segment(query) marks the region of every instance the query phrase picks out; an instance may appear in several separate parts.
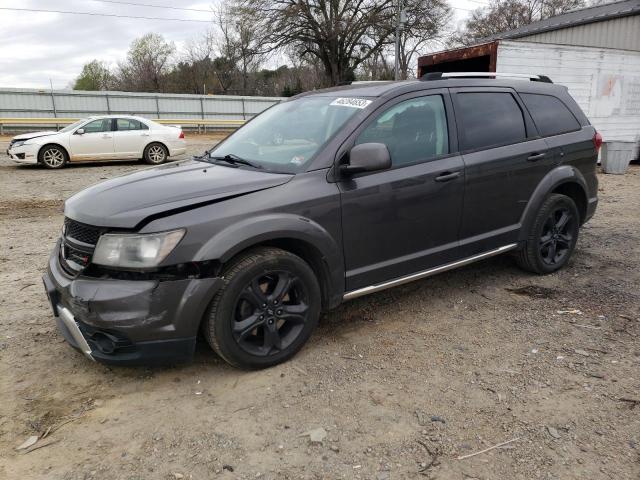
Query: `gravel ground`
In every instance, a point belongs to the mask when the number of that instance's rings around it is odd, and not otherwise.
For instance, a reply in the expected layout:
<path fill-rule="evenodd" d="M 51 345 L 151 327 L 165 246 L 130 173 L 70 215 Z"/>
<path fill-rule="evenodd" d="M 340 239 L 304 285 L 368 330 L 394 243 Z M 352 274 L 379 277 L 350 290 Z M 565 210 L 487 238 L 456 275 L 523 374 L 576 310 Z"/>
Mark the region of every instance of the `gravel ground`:
<path fill-rule="evenodd" d="M 201 342 L 193 364 L 174 368 L 111 368 L 91 362 L 65 344 L 55 327 L 40 279 L 62 223 L 62 201 L 71 194 L 102 179 L 145 168 L 134 162 L 75 166 L 59 171 L 15 165 L 0 153 L 0 478 L 59 479 L 325 479 L 594 479 L 639 480 L 640 469 L 640 168 L 633 166 L 625 176 L 601 176 L 600 206 L 594 219 L 583 228 L 573 262 L 562 272 L 540 278 L 519 271 L 508 256 L 491 259 L 459 270 L 352 301 L 325 315 L 310 342 L 291 362 L 263 371 L 246 373 L 227 366 Z M 216 140 L 191 136 L 189 153 L 199 153 Z M 31 435 L 45 436 L 29 452 L 15 450 Z M 319 428 L 326 436 L 316 443 L 306 433 Z M 467 458 L 460 458 L 509 441 L 507 445 Z M 0 152 L 5 152 L 8 138 L 0 138 Z"/>

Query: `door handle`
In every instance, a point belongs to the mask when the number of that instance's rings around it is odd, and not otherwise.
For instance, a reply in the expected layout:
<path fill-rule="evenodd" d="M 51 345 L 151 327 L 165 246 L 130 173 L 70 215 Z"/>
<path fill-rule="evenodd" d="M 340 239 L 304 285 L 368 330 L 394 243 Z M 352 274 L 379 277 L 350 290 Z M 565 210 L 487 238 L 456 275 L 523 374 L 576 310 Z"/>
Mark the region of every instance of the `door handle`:
<path fill-rule="evenodd" d="M 142 133 L 141 136 L 150 136 L 150 134 L 148 133 Z"/>
<path fill-rule="evenodd" d="M 461 173 L 460 171 L 455 171 L 457 172 L 446 172 L 438 176 L 434 179 L 437 182 L 445 182 L 453 180 L 459 177 Z"/>
<path fill-rule="evenodd" d="M 112 138 L 112 135 L 107 134 L 103 134 L 103 137 L 101 137 L 107 139 Z"/>
<path fill-rule="evenodd" d="M 544 153 L 533 153 L 535 154 L 531 154 L 527 159 L 527 160 L 532 162 L 537 161 L 542 159 L 547 155 Z"/>

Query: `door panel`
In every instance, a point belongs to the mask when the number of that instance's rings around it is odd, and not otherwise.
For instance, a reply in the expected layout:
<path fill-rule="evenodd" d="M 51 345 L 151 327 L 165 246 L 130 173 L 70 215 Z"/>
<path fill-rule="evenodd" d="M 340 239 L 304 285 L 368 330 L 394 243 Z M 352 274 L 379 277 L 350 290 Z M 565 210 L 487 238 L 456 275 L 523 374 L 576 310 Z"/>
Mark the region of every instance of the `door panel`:
<path fill-rule="evenodd" d="M 553 152 L 549 151 L 546 141 L 540 138 L 530 117 L 516 93 L 509 88 L 452 88 L 452 95 L 465 167 L 465 196 L 460 233 L 460 253 L 466 257 L 515 242 L 520 228 L 520 220 L 525 207 L 536 186 L 557 160 Z"/>
<path fill-rule="evenodd" d="M 81 135 L 75 132 L 70 135 L 71 160 L 77 160 L 108 159 L 113 158 L 114 151 L 113 138 L 113 133 L 111 130 L 111 118 L 92 121 L 82 127 L 86 132 Z"/>
<path fill-rule="evenodd" d="M 390 152 L 393 167 L 389 170 L 340 179 L 338 183 L 341 192 L 343 237 L 347 291 L 400 277 L 457 259 L 458 234 L 463 203 L 464 169 L 462 158 L 457 154 L 448 153 L 457 151 L 455 131 L 449 96 L 446 90 L 414 93 L 394 99 L 378 109 L 353 135 L 351 145 L 371 142 L 384 143 Z"/>
<path fill-rule="evenodd" d="M 535 188 L 557 160 L 543 139 L 536 139 L 517 144 L 484 150 L 463 155 L 465 167 L 465 205 L 463 211 L 460 237 L 462 254 L 468 256 L 511 243 L 517 239 L 522 214 Z"/>
<path fill-rule="evenodd" d="M 114 154 L 115 158 L 141 158 L 143 149 L 149 141 L 150 131 L 147 129 L 141 129 L 142 125 L 139 121 L 131 119 L 119 119 L 116 120 L 116 131 L 113 132 L 114 136 Z"/>
<path fill-rule="evenodd" d="M 347 291 L 402 276 L 455 260 L 457 256 L 457 241 L 464 189 L 463 161 L 459 155 L 446 158 L 368 175 L 339 183 L 342 200 L 343 232 Z M 460 176 L 447 181 L 435 181 L 439 175 L 454 172 L 461 172 Z"/>

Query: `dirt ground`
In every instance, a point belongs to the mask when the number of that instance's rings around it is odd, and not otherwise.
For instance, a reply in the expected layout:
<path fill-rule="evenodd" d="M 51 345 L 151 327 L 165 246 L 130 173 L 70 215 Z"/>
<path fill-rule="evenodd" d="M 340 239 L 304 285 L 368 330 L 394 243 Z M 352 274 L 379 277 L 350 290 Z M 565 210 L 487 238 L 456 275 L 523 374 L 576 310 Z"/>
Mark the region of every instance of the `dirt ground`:
<path fill-rule="evenodd" d="M 174 368 L 112 368 L 91 362 L 69 347 L 57 332 L 40 278 L 62 223 L 62 201 L 71 194 L 95 182 L 145 167 L 136 163 L 75 166 L 59 171 L 14 165 L 5 155 L 7 137 L 0 141 L 0 478 L 59 479 L 406 479 L 640 479 L 640 168 L 634 165 L 625 176 L 600 176 L 600 205 L 594 219 L 583 228 L 574 260 L 566 270 L 543 278 L 518 271 L 509 257 L 501 257 L 353 301 L 325 315 L 310 342 L 291 362 L 264 371 L 246 372 L 228 367 L 201 342 L 193 364 Z M 190 137 L 191 153 L 203 151 L 214 140 Z M 44 436 L 26 453 L 15 449 L 32 435 Z M 322 442 L 312 442 L 306 432 L 321 428 L 327 433 Z M 508 441 L 504 446 L 467 458 L 460 458 Z"/>

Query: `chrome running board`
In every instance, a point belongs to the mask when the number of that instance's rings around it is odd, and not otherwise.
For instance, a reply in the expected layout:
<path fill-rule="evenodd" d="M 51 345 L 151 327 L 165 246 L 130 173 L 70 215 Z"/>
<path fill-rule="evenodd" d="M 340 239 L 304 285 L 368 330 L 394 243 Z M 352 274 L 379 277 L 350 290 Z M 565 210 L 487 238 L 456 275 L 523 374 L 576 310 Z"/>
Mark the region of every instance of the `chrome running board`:
<path fill-rule="evenodd" d="M 487 258 L 501 254 L 514 249 L 519 245 L 516 242 L 508 245 L 460 260 L 419 272 L 382 283 L 361 288 L 347 293 L 343 296 L 343 300 L 348 300 L 360 297 L 369 294 L 424 278 L 478 261 Z"/>

